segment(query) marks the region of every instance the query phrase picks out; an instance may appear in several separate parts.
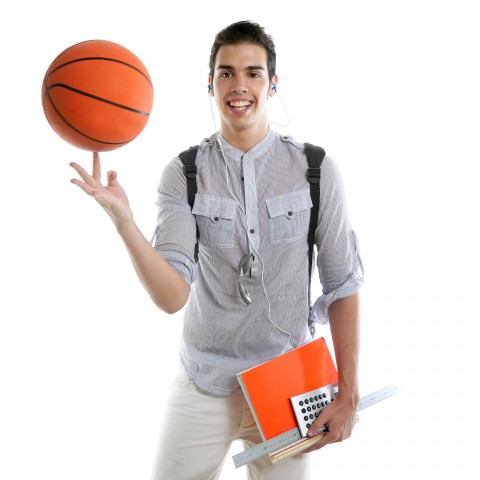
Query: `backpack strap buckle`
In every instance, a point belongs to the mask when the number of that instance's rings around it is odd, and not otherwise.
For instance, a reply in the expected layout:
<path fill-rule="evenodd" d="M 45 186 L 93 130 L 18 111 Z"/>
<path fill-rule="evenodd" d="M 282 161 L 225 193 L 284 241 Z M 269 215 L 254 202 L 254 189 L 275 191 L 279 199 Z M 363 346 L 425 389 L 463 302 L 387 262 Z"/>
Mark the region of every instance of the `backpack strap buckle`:
<path fill-rule="evenodd" d="M 195 164 L 191 165 L 184 165 L 185 173 L 187 178 L 191 179 L 195 179 L 197 172 L 197 168 Z"/>
<path fill-rule="evenodd" d="M 308 179 L 310 183 L 317 183 L 320 181 L 321 175 L 321 170 L 320 166 L 317 167 L 311 166 L 308 169 Z"/>

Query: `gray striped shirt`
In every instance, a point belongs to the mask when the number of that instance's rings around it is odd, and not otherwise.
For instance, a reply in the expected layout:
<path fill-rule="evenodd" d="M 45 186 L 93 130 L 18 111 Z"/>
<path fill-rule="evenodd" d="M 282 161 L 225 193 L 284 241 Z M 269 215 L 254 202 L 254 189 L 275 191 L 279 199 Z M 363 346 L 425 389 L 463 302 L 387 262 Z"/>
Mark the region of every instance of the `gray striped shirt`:
<path fill-rule="evenodd" d="M 312 340 L 309 322 L 327 323 L 328 307 L 334 301 L 354 294 L 363 282 L 363 272 L 356 239 L 348 218 L 341 177 L 332 159 L 327 155 L 322 165 L 320 207 L 315 239 L 317 250 L 316 262 L 322 287 L 322 294 L 316 301 L 309 317 L 308 292 L 308 247 L 307 240 L 311 203 L 304 146 L 293 139 L 270 130 L 266 137 L 246 154 L 229 145 L 219 134 L 220 140 L 224 146 L 225 162 L 215 135 L 201 142 L 196 161 L 198 190 L 192 212 L 188 204 L 186 181 L 181 161 L 176 157 L 165 168 L 158 189 L 158 219 L 154 245 L 159 254 L 181 274 L 192 289 L 184 312 L 184 326 L 181 345 L 181 360 L 189 376 L 199 388 L 218 395 L 228 395 L 239 387 L 236 377 L 237 373 Z M 253 302 L 248 306 L 241 298 L 238 287 L 238 266 L 243 255 L 250 251 L 255 258 L 251 274 L 246 280 Z M 199 260 L 196 265 L 193 257 L 196 240 L 196 223 L 200 233 Z"/>

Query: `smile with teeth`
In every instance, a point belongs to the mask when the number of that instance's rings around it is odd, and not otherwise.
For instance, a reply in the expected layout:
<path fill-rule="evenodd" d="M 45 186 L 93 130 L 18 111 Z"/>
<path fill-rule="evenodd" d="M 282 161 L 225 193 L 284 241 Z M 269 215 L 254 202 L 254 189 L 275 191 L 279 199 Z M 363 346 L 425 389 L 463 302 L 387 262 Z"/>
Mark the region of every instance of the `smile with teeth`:
<path fill-rule="evenodd" d="M 243 111 L 245 110 L 253 103 L 249 101 L 237 100 L 235 101 L 233 101 L 227 102 L 230 107 L 237 111 Z"/>

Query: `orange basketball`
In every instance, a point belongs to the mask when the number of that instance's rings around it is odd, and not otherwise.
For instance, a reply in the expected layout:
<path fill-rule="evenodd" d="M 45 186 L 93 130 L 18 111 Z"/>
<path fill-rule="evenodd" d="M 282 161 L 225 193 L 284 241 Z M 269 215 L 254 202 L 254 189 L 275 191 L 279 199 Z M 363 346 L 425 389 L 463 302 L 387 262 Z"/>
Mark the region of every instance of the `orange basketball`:
<path fill-rule="evenodd" d="M 90 151 L 110 151 L 126 145 L 139 135 L 148 121 L 153 106 L 153 90 L 151 78 L 143 63 L 129 50 L 118 44 L 103 40 L 91 40 L 78 43 L 65 50 L 57 56 L 48 69 L 45 75 L 42 88 L 42 103 L 44 112 L 53 130 L 64 140 L 76 147 Z"/>

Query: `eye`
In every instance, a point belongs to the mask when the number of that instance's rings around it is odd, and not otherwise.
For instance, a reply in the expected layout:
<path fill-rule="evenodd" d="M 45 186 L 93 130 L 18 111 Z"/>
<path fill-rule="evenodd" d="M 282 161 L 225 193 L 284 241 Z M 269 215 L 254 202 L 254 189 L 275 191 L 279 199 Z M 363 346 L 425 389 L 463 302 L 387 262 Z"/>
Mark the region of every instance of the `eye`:
<path fill-rule="evenodd" d="M 231 72 L 223 72 L 221 73 L 220 73 L 219 77 L 222 78 L 228 78 L 232 76 Z"/>
<path fill-rule="evenodd" d="M 262 76 L 259 73 L 255 72 L 250 72 L 250 77 L 253 78 L 259 78 Z"/>

